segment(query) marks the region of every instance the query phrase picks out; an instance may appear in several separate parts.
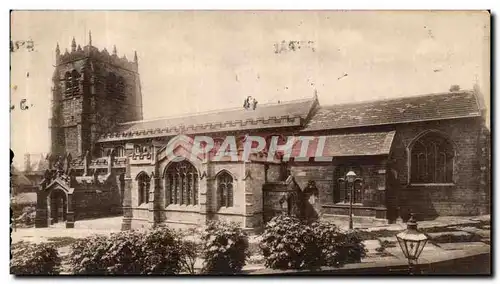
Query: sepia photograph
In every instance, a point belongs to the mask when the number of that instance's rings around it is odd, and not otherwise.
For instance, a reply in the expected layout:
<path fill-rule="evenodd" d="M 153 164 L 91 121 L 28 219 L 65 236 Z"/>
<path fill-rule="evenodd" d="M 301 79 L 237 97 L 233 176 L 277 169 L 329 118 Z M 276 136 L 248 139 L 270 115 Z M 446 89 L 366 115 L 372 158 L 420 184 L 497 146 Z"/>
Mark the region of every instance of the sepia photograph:
<path fill-rule="evenodd" d="M 319 275 L 338 276 L 492 275 L 491 222 L 492 198 L 491 81 L 491 13 L 486 10 L 425 11 L 325 10 L 46 10 L 12 10 L 10 14 L 10 275 L 52 275 L 277 276 Z"/>

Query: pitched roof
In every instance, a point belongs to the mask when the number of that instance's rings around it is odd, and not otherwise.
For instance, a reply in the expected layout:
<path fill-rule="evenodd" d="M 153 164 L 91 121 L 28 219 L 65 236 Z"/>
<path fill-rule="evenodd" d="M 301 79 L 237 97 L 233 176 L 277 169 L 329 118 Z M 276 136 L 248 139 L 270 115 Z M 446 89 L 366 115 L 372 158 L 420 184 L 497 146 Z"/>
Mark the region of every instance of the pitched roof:
<path fill-rule="evenodd" d="M 12 166 L 11 167 L 12 181 L 13 185 L 19 186 L 24 185 L 31 185 L 33 184 L 30 179 L 27 178 L 23 173 L 24 172 L 19 171 L 16 167 Z"/>
<path fill-rule="evenodd" d="M 276 104 L 266 104 L 258 105 L 255 110 L 247 110 L 242 107 L 203 113 L 199 113 L 173 117 L 122 123 L 112 133 L 108 133 L 100 137 L 99 142 L 130 139 L 137 138 L 144 138 L 182 134 L 204 133 L 226 131 L 230 131 L 248 129 L 255 129 L 296 126 L 301 126 L 303 122 L 308 116 L 311 110 L 317 101 L 316 97 L 312 98 L 292 101 Z"/>
<path fill-rule="evenodd" d="M 322 157 L 362 156 L 385 155 L 389 154 L 393 140 L 395 135 L 395 131 L 389 131 L 387 132 L 373 132 L 355 133 L 321 136 L 321 139 L 324 139 L 324 145 L 323 149 L 317 149 L 320 137 L 316 137 L 309 142 L 306 156 L 310 158 L 318 156 L 318 154 Z M 293 157 L 300 157 L 300 153 L 302 145 L 299 141 L 293 147 L 291 155 Z"/>
<path fill-rule="evenodd" d="M 382 155 L 389 154 L 392 143 L 395 135 L 395 131 L 391 131 L 389 132 L 365 133 L 338 135 L 327 136 L 324 149 L 323 156 L 329 157 L 350 156 Z"/>
<path fill-rule="evenodd" d="M 467 117 L 475 117 L 481 115 L 476 96 L 472 91 L 462 91 L 458 92 L 451 92 L 393 99 L 367 102 L 323 106 L 315 113 L 302 131 L 309 131 L 355 127 L 391 124 L 444 119 Z"/>

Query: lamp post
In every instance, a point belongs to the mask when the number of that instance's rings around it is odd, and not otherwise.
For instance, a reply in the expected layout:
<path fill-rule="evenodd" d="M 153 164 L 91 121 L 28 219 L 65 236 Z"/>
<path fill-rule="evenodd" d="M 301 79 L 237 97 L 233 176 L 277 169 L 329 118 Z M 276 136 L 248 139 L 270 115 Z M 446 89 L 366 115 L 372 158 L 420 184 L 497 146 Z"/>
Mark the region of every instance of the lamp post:
<path fill-rule="evenodd" d="M 427 236 L 419 231 L 417 227 L 417 223 L 415 219 L 413 214 L 410 214 L 410 218 L 407 223 L 407 229 L 404 231 L 396 235 L 399 244 L 402 250 L 404 255 L 408 260 L 408 267 L 410 275 L 413 275 L 413 271 L 414 267 L 417 263 L 417 261 L 425 246 L 428 240 Z"/>
<path fill-rule="evenodd" d="M 349 188 L 349 229 L 352 230 L 353 228 L 353 200 L 354 186 L 355 182 L 360 181 L 361 181 L 361 179 L 355 177 L 357 176 L 355 172 L 351 170 L 347 173 L 345 178 L 339 178 L 338 182 L 346 182 L 347 180 L 347 185 Z"/>

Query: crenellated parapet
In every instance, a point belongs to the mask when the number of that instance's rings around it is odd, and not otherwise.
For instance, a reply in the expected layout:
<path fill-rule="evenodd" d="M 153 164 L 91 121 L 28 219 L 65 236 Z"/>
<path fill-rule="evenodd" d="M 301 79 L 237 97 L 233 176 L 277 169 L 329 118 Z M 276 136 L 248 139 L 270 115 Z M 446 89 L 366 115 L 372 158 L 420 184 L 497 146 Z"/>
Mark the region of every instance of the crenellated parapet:
<path fill-rule="evenodd" d="M 129 61 L 125 55 L 121 56 L 123 57 L 118 56 L 115 46 L 112 54 L 111 55 L 105 47 L 101 50 L 91 44 L 91 39 L 86 46 L 82 47 L 76 44 L 73 37 L 72 45 L 70 50 L 66 49 L 64 53 L 60 53 L 59 45 L 57 45 L 56 50 L 56 64 L 61 65 L 87 58 L 92 58 L 105 63 L 134 72 L 138 73 L 138 66 L 137 55 L 138 54 L 134 53 L 134 59 Z"/>
<path fill-rule="evenodd" d="M 166 136 L 173 136 L 181 134 L 210 133 L 214 132 L 244 130 L 291 126 L 300 126 L 302 122 L 301 116 L 294 116 L 284 115 L 280 117 L 260 117 L 255 119 L 239 120 L 198 124 L 172 126 L 168 127 L 143 129 L 139 130 L 131 131 L 126 130 L 121 132 L 115 132 L 102 134 L 99 139 L 99 142 L 106 142 L 115 141 L 133 138 L 150 138 Z M 127 124 L 123 124 L 120 126 L 127 126 Z"/>

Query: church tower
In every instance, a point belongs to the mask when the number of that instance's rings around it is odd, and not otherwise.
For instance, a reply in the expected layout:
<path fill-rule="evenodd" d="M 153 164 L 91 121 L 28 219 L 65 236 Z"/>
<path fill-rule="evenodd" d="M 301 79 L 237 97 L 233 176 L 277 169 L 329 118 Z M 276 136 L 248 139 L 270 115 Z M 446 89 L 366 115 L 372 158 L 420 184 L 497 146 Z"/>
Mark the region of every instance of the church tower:
<path fill-rule="evenodd" d="M 55 50 L 56 64 L 53 75 L 52 102 L 51 117 L 49 123 L 51 134 L 51 152 L 58 155 L 69 154 L 73 157 L 81 157 L 88 151 L 95 157 L 98 153 L 95 144 L 101 133 L 108 132 L 118 123 L 127 121 L 142 120 L 142 100 L 137 53 L 134 54 L 134 59 L 130 61 L 124 56 L 120 58 L 117 53 L 116 45 L 110 55 L 106 49 L 100 50 L 92 45 L 92 38 L 89 32 L 89 40 L 87 45 L 82 48 L 73 38 L 70 51 L 61 52 L 58 43 Z"/>

